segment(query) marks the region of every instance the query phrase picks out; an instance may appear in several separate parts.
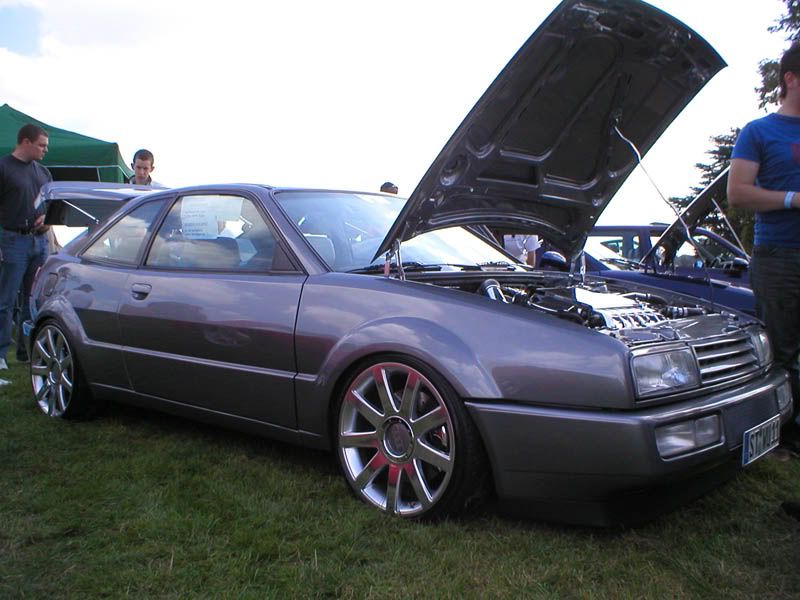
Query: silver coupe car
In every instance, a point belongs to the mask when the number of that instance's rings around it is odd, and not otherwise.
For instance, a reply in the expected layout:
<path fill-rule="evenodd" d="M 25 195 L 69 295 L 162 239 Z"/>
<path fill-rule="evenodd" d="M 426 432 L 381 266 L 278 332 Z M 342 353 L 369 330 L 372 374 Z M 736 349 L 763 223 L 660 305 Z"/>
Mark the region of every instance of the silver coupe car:
<path fill-rule="evenodd" d="M 600 524 L 647 519 L 665 506 L 688 500 L 761 457 L 777 444 L 780 427 L 793 413 L 786 372 L 774 367 L 765 331 L 753 317 L 641 285 L 607 281 L 573 272 L 539 271 L 516 262 L 472 231 L 476 225 L 534 232 L 557 245 L 569 262 L 579 257 L 589 230 L 611 198 L 667 125 L 725 63 L 701 37 L 670 16 L 638 0 L 564 0 L 526 42 L 464 120 L 407 201 L 391 195 L 250 185 L 211 185 L 156 191 L 128 200 L 122 209 L 48 259 L 35 281 L 30 331 L 31 377 L 36 405 L 48 416 L 67 418 L 89 415 L 105 399 L 140 405 L 337 453 L 344 478 L 358 498 L 382 512 L 413 518 L 455 514 L 493 493 L 507 507 L 541 518 Z"/>

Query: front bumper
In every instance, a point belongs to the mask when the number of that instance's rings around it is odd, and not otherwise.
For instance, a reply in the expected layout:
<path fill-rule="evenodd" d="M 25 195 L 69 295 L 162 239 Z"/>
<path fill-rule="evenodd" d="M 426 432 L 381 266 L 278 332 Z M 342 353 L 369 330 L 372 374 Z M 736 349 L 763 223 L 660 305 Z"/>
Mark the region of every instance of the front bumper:
<path fill-rule="evenodd" d="M 668 506 L 681 503 L 699 495 L 739 470 L 741 463 L 743 435 L 745 431 L 779 414 L 778 393 L 788 394 L 788 378 L 784 371 L 776 369 L 762 377 L 735 388 L 671 405 L 619 412 L 563 409 L 498 403 L 466 402 L 467 406 L 482 435 L 492 467 L 497 494 L 501 501 L 519 511 L 552 519 L 606 525 L 619 520 L 615 516 L 626 516 L 625 522 L 645 520 L 651 516 L 647 510 L 663 502 Z M 720 441 L 710 446 L 668 459 L 661 458 L 656 443 L 656 428 L 668 424 L 719 414 L 722 429 Z M 782 424 L 790 419 L 792 411 L 791 401 L 781 415 Z M 626 505 L 635 497 L 633 510 L 627 505 L 620 514 L 612 509 L 615 504 Z"/>

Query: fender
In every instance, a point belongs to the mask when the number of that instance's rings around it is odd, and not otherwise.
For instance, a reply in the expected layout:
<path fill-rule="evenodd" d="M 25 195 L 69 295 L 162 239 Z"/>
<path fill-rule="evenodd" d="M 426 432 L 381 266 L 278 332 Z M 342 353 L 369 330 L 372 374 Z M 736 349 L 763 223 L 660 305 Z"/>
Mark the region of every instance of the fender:
<path fill-rule="evenodd" d="M 327 355 L 317 374 L 298 374 L 295 387 L 298 425 L 301 429 L 328 437 L 328 420 L 330 408 L 337 399 L 338 387 L 351 373 L 354 366 L 369 357 L 384 354 L 407 354 L 425 363 L 446 379 L 461 398 L 500 398 L 500 391 L 493 378 L 466 343 L 451 331 L 432 321 L 413 317 L 397 317 L 380 319 L 366 323 L 341 338 Z"/>
<path fill-rule="evenodd" d="M 73 306 L 60 294 L 48 298 L 39 309 L 34 325 L 34 330 L 40 326 L 43 321 L 51 318 L 59 323 L 73 348 L 73 352 L 77 357 L 87 378 L 87 382 L 95 391 L 97 385 L 109 385 L 115 387 L 120 387 L 120 383 L 124 381 L 127 388 L 131 389 L 130 379 L 124 364 L 122 349 L 119 345 L 96 341 L 89 338 Z"/>

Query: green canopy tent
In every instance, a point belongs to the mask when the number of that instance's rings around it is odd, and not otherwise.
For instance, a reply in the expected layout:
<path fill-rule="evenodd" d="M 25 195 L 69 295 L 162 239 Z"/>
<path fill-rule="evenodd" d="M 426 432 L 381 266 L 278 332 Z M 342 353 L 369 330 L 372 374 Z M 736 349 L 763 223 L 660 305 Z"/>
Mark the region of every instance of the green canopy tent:
<path fill-rule="evenodd" d="M 117 144 L 100 140 L 49 125 L 12 108 L 7 103 L 0 107 L 0 155 L 8 154 L 14 149 L 18 130 L 27 123 L 32 123 L 42 127 L 49 133 L 49 151 L 42 162 L 51 172 L 54 180 L 95 181 L 125 183 L 133 173 L 123 160 Z"/>

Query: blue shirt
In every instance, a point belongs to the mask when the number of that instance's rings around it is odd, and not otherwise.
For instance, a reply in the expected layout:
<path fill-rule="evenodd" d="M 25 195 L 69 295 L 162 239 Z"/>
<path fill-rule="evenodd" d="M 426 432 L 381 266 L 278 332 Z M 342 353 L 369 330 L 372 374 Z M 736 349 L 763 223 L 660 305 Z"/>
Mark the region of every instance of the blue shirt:
<path fill-rule="evenodd" d="M 775 191 L 794 191 L 800 194 L 800 117 L 787 116 L 773 113 L 749 123 L 743 128 L 737 140 L 732 153 L 732 158 L 738 158 L 760 163 L 755 183 L 763 189 Z M 770 246 L 800 248 L 800 210 L 790 209 L 756 213 L 754 244 L 758 246 Z"/>

